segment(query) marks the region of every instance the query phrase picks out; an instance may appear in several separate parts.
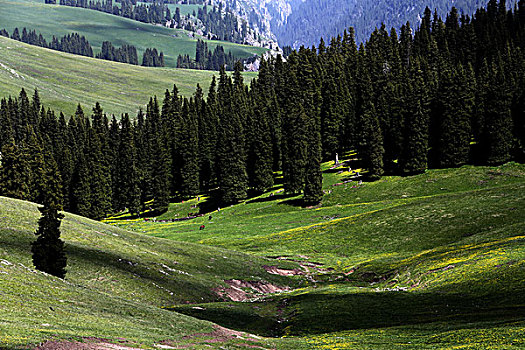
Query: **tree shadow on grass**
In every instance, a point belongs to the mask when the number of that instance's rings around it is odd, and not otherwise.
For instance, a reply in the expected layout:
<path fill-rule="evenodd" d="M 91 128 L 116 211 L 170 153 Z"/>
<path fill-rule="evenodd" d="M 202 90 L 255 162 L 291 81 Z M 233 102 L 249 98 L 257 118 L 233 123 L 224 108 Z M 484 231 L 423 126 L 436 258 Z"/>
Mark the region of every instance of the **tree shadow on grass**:
<path fill-rule="evenodd" d="M 65 239 L 65 251 L 68 262 L 66 269 L 71 276 L 71 268 L 74 266 L 93 266 L 93 271 L 107 271 L 109 269 L 119 272 L 116 273 L 127 275 L 125 278 L 130 280 L 135 280 L 140 276 L 142 285 L 149 282 L 176 293 L 182 290 L 189 291 L 189 295 L 195 295 L 194 300 L 180 300 L 180 302 L 197 302 L 202 301 L 202 295 L 212 295 L 211 291 L 206 289 L 200 284 L 187 278 L 181 279 L 176 276 L 169 277 L 152 267 L 152 263 L 146 264 L 131 255 L 121 255 L 69 242 Z M 9 248 L 19 252 L 24 255 L 31 256 L 31 235 L 25 235 L 24 238 L 12 236 L 3 236 L 0 240 L 0 245 L 5 248 Z M 99 276 L 93 275 L 86 275 L 84 280 L 72 279 L 66 274 L 66 281 L 85 286 L 85 282 Z M 177 254 L 188 255 L 185 251 L 179 252 L 174 248 L 173 253 L 175 257 Z M 137 290 L 129 290 L 128 292 L 134 292 L 138 295 L 142 292 L 138 286 Z M 109 280 L 105 282 L 96 282 L 101 284 L 113 282 Z"/>
<path fill-rule="evenodd" d="M 213 212 L 217 210 L 222 206 L 221 202 L 220 193 L 218 189 L 215 189 L 206 194 L 209 196 L 204 200 L 202 200 L 198 203 L 199 213 L 199 214 L 204 215 L 206 215 Z"/>
<path fill-rule="evenodd" d="M 262 203 L 274 201 L 281 200 L 297 196 L 294 194 L 289 194 L 281 193 L 283 194 L 278 194 L 271 196 L 269 195 L 265 197 L 261 197 L 249 200 L 246 202 L 247 204 L 256 203 Z"/>

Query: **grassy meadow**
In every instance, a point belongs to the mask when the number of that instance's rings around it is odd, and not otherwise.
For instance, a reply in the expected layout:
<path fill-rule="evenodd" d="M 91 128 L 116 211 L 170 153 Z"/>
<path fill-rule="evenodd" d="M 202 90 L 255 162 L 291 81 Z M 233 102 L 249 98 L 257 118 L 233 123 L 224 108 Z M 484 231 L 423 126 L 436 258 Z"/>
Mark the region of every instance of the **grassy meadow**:
<path fill-rule="evenodd" d="M 520 349 L 525 343 L 525 282 L 525 166 L 514 163 L 493 167 L 466 166 L 456 169 L 437 169 L 412 177 L 387 177 L 373 183 L 353 181 L 339 186 L 354 175 L 347 168 L 331 169 L 328 163 L 324 165 L 324 188 L 326 195 L 320 208 L 302 208 L 297 198 L 285 196 L 277 184 L 271 192 L 231 207 L 216 209 L 208 197 L 172 204 L 169 211 L 157 220 L 181 217 L 192 211 L 210 212 L 201 218 L 179 222 L 151 222 L 113 218 L 108 223 L 151 236 L 221 247 L 284 261 L 294 261 L 302 265 L 307 285 L 289 293 L 250 303 L 202 303 L 199 309 L 183 305 L 174 305 L 170 309 L 229 327 L 268 336 L 285 336 L 281 348 L 358 349 L 442 349 L 463 348 Z M 202 223 L 206 226 L 204 232 L 197 229 Z"/>
<path fill-rule="evenodd" d="M 188 97 L 194 93 L 197 83 L 207 92 L 212 76 L 217 72 L 179 69 L 144 67 L 84 57 L 32 46 L 0 36 L 0 97 L 17 96 L 23 87 L 31 96 L 34 89 L 38 89 L 45 106 L 68 115 L 73 114 L 79 102 L 83 106 L 85 112 L 89 112 L 98 100 L 106 113 L 119 115 L 128 112 L 133 118 L 141 106 L 145 106 L 151 96 L 155 95 L 162 99 L 166 89 L 172 89 L 175 83 L 181 94 Z M 247 80 L 252 79 L 256 73 L 244 73 Z"/>
<path fill-rule="evenodd" d="M 39 215 L 35 204 L 0 197 L 0 306 L 2 313 L 0 324 L 0 347 L 11 349 L 31 347 L 48 339 L 90 342 L 95 338 L 126 347 L 153 349 L 162 346 L 197 349 L 211 348 L 314 349 L 519 349 L 525 345 L 525 235 L 525 166 L 515 163 L 494 167 L 465 166 L 457 169 L 430 170 L 414 177 L 386 177 L 375 183 L 343 182 L 355 175 L 346 168 L 331 169 L 330 162 L 323 165 L 325 197 L 320 207 L 302 208 L 298 197 L 285 197 L 279 183 L 269 192 L 236 205 L 217 210 L 211 197 L 201 197 L 170 205 L 170 211 L 154 219 L 131 219 L 123 212 L 102 223 L 67 214 L 62 226 L 68 260 L 68 274 L 65 281 L 32 270 L 30 248 Z M 255 293 L 247 283 L 277 286 L 281 289 L 274 294 Z M 190 213 L 202 212 L 206 216 L 188 221 L 172 222 L 167 220 L 184 217 Z M 248 296 L 237 301 L 220 292 L 228 291 Z M 246 333 L 222 334 L 230 329 Z"/>
<path fill-rule="evenodd" d="M 193 338 L 186 341 L 181 337 L 213 331 L 210 323 L 162 309 L 166 306 L 219 300 L 213 289 L 222 286 L 225 279 L 240 279 L 254 281 L 263 281 L 281 286 L 297 287 L 303 282 L 286 277 L 268 274 L 262 266 L 271 263 L 268 259 L 222 249 L 153 238 L 120 229 L 73 215 L 68 214 L 62 224 L 62 236 L 66 242 L 66 253 L 68 257 L 68 276 L 64 281 L 33 270 L 30 249 L 39 216 L 36 204 L 0 197 L 0 308 L 2 316 L 0 322 L 0 348 L 27 348 L 49 339 L 79 340 L 83 337 L 96 337 L 115 341 L 125 339 L 127 343 L 152 348 L 154 343 L 165 340 L 176 341 L 181 344 L 193 342 Z M 297 264 L 282 261 L 281 267 L 292 268 Z"/>
<path fill-rule="evenodd" d="M 99 52 L 103 41 L 111 41 L 116 47 L 124 44 L 133 45 L 137 48 L 140 63 L 146 48 L 156 48 L 164 53 L 166 66 L 174 68 L 179 54 L 195 57 L 196 39 L 189 36 L 188 32 L 140 22 L 92 10 L 65 6 L 44 4 L 44 0 L 2 0 L 0 4 L 0 28 L 5 28 L 11 34 L 15 27 L 22 28 L 35 29 L 43 35 L 49 43 L 53 35 L 59 37 L 74 32 L 84 35 L 93 47 L 95 53 Z M 248 57 L 265 52 L 266 49 L 217 41 L 211 41 L 207 44 L 212 51 L 216 45 L 222 45 L 227 53 L 229 51 L 237 57 Z"/>

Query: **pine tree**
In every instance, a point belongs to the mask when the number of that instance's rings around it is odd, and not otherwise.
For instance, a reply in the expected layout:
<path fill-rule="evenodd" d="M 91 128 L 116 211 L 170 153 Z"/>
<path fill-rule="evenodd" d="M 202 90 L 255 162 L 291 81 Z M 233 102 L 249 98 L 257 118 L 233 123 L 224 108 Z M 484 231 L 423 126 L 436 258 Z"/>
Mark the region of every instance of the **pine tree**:
<path fill-rule="evenodd" d="M 181 116 L 182 116 L 182 136 L 181 143 L 185 146 L 181 149 L 182 155 L 182 160 L 181 177 L 182 183 L 181 190 L 181 194 L 184 198 L 188 198 L 197 195 L 199 191 L 199 165 L 198 152 L 199 148 L 198 139 L 198 124 L 195 115 L 195 105 L 193 100 L 184 99 Z"/>
<path fill-rule="evenodd" d="M 503 72 L 503 68 L 500 61 L 499 66 L 493 65 L 490 74 L 490 80 L 489 89 L 486 94 L 487 98 L 485 108 L 483 136 L 481 140 L 485 162 L 490 165 L 497 165 L 508 161 L 511 155 L 513 138 L 512 134 L 513 124 L 510 107 L 511 102 L 511 98 L 506 80 Z"/>
<path fill-rule="evenodd" d="M 62 208 L 61 199 L 62 193 L 60 179 L 57 175 L 58 169 L 57 165 L 53 158 L 49 156 L 46 163 L 46 171 L 43 179 L 44 185 L 44 206 L 39 208 L 42 215 L 39 221 L 39 227 L 35 234 L 38 238 L 32 244 L 31 250 L 33 263 L 36 269 L 60 278 L 65 278 L 66 272 L 67 260 L 64 249 L 64 243 L 60 238 L 60 225 L 64 215 L 58 212 Z"/>
<path fill-rule="evenodd" d="M 234 94 L 234 90 L 231 79 L 227 74 L 224 67 L 222 67 L 219 76 L 218 96 L 219 104 L 219 137 L 217 155 L 218 153 L 218 176 L 222 202 L 227 203 L 234 203 L 246 198 L 247 194 L 248 178 L 246 169 L 244 128 L 239 111 L 234 108 L 235 104 L 240 105 L 242 101 L 244 90 L 242 82 L 237 81 L 237 87 Z"/>

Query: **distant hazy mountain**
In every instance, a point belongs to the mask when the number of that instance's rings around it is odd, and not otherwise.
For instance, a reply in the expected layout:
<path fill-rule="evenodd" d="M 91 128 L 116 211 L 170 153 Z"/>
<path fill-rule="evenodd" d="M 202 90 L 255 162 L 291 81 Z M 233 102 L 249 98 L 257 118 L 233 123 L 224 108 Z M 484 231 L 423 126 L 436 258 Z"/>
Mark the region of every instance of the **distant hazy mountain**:
<path fill-rule="evenodd" d="M 486 5 L 489 0 L 344 0 L 227 0 L 227 4 L 237 9 L 241 15 L 249 21 L 252 27 L 256 27 L 264 36 L 276 38 L 281 46 L 290 45 L 295 48 L 304 45 L 308 46 L 317 45 L 322 36 L 327 42 L 332 37 L 342 33 L 344 29 L 353 26 L 356 30 L 357 40 L 366 40 L 372 31 L 383 23 L 389 28 L 394 27 L 398 28 L 409 20 L 414 28 L 419 24 L 420 16 L 428 5 L 432 10 L 436 9 L 442 17 L 454 6 L 462 13 L 471 14 L 478 8 Z"/>

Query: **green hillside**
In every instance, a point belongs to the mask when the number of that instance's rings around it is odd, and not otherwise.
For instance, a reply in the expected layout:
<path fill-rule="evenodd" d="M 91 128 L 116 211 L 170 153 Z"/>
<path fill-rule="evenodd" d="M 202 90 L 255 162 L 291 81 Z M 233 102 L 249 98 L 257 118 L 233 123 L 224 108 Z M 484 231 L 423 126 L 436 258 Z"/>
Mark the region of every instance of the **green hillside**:
<path fill-rule="evenodd" d="M 17 96 L 22 87 L 31 93 L 37 87 L 45 104 L 56 111 L 62 111 L 67 114 L 73 114 L 79 101 L 86 111 L 90 111 L 97 100 L 107 113 L 119 115 L 126 112 L 134 116 L 140 106 L 144 106 L 152 95 L 163 96 L 166 89 L 171 89 L 175 83 L 183 96 L 190 96 L 194 93 L 196 85 L 200 84 L 206 92 L 214 72 L 177 69 L 142 67 L 78 56 L 32 46 L 0 36 L 0 97 Z M 251 78 L 257 73 L 246 73 L 247 80 Z"/>
<path fill-rule="evenodd" d="M 189 37 L 187 32 L 144 23 L 96 11 L 65 6 L 44 4 L 44 0 L 7 0 L 0 2 L 0 28 L 6 28 L 11 34 L 15 27 L 25 27 L 38 30 L 49 42 L 53 34 L 58 37 L 73 32 L 77 32 L 87 38 L 95 51 L 99 52 L 103 41 L 109 41 L 118 46 L 125 44 L 134 45 L 137 49 L 140 61 L 145 48 L 156 48 L 164 53 L 167 67 L 176 67 L 176 59 L 179 54 L 186 54 L 195 57 L 196 40 Z M 265 49 L 226 42 L 211 41 L 208 46 L 212 51 L 217 44 L 224 46 L 226 52 L 231 51 L 234 56 L 241 57 L 248 57 L 262 53 Z"/>
<path fill-rule="evenodd" d="M 263 256 L 299 262 L 309 286 L 279 297 L 249 305 L 245 303 L 216 303 L 201 305 L 202 310 L 179 305 L 171 309 L 230 327 L 266 335 L 277 334 L 293 336 L 294 346 L 326 349 L 339 348 L 386 349 L 397 348 L 429 349 L 462 348 L 472 349 L 485 348 L 518 349 L 524 345 L 525 281 L 525 166 L 513 163 L 498 167 L 464 167 L 457 169 L 432 170 L 415 177 L 386 177 L 375 183 L 336 185 L 349 178 L 348 168 L 331 169 L 325 163 L 324 186 L 327 193 L 320 208 L 301 208 L 296 199 L 284 196 L 276 185 L 270 198 L 268 193 L 239 205 L 222 209 L 200 219 L 173 223 L 109 220 L 113 224 L 154 236 L 224 247 Z M 183 216 L 197 204 L 205 211 L 213 206 L 205 200 L 172 204 L 170 211 L 158 219 Z M 200 224 L 206 224 L 205 234 L 197 229 Z"/>
<path fill-rule="evenodd" d="M 125 214 L 107 222 L 139 232 L 134 233 L 112 226 L 67 214 L 62 226 L 69 264 L 66 282 L 32 270 L 30 247 L 39 214 L 34 204 L 0 197 L 0 306 L 3 314 L 0 323 L 0 345 L 5 348 L 26 347 L 46 340 L 94 342 L 105 349 L 117 341 L 122 348 L 185 348 L 342 349 L 519 349 L 524 347 L 525 277 L 525 165 L 510 163 L 499 167 L 466 167 L 430 171 L 414 177 L 387 177 L 377 182 L 334 186 L 349 177 L 348 168 L 330 169 L 330 164 L 325 164 L 325 200 L 320 208 L 301 208 L 294 199 L 281 194 L 279 184 L 272 192 L 238 205 L 211 212 L 203 218 L 180 222 L 165 222 L 170 218 L 180 218 L 200 206 L 204 212 L 212 205 L 206 197 L 172 205 L 169 211 L 155 222 L 126 218 Z M 265 296 L 254 292 L 253 285 L 289 287 L 290 291 Z M 229 328 L 254 334 L 235 333 Z"/>
<path fill-rule="evenodd" d="M 299 282 L 286 277 L 268 274 L 262 266 L 269 264 L 268 260 L 222 249 L 152 238 L 126 231 L 76 216 L 67 214 L 62 226 L 62 236 L 65 241 L 68 260 L 68 274 L 65 281 L 32 270 L 30 244 L 33 239 L 39 214 L 34 204 L 0 197 L 0 307 L 2 314 L 0 325 L 0 349 L 38 343 L 51 338 L 79 339 L 92 336 L 114 340 L 121 338 L 151 347 L 153 343 L 168 340 L 185 342 L 180 338 L 196 333 L 206 333 L 214 330 L 210 324 L 159 308 L 163 306 L 219 300 L 213 289 L 225 285 L 223 280 L 236 279 L 271 283 L 277 286 L 297 286 Z M 283 262 L 283 267 L 293 267 L 297 264 Z"/>

